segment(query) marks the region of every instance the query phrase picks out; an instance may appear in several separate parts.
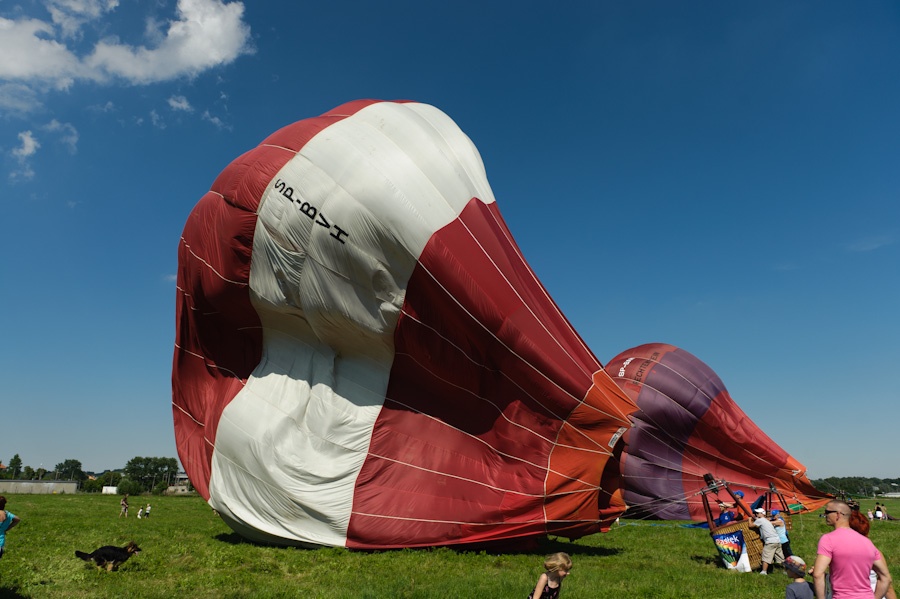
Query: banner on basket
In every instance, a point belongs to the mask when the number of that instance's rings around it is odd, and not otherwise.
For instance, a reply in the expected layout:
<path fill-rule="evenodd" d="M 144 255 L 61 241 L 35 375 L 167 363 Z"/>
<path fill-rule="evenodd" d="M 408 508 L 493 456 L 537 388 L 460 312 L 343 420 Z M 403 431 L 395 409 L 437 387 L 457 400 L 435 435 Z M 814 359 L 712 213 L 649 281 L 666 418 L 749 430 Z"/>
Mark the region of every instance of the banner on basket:
<path fill-rule="evenodd" d="M 727 569 L 735 569 L 739 571 L 746 572 L 750 571 L 749 558 L 747 554 L 746 545 L 744 539 L 743 532 L 739 530 L 735 532 L 712 535 L 713 540 Z"/>

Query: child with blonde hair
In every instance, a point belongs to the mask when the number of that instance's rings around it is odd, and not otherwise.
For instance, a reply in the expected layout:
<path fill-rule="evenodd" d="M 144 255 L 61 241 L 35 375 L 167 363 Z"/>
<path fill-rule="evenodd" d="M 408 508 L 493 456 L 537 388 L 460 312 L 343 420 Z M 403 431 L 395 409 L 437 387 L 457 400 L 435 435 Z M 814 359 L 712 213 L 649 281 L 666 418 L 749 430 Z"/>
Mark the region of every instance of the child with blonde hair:
<path fill-rule="evenodd" d="M 532 592 L 528 597 L 531 599 L 557 599 L 560 594 L 562 580 L 568 575 L 572 567 L 572 561 L 569 555 L 561 552 L 548 555 L 544 562 L 544 566 L 545 572 L 541 574 Z"/>

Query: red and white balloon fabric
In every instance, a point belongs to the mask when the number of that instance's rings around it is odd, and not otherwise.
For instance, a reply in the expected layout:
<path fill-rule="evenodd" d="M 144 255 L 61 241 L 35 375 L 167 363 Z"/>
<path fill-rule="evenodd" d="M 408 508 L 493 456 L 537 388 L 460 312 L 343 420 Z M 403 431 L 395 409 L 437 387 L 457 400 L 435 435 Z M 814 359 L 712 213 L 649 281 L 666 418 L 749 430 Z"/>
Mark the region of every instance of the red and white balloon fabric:
<path fill-rule="evenodd" d="M 196 489 L 232 528 L 248 538 L 275 543 L 380 548 L 480 543 L 556 534 L 574 538 L 605 529 L 625 508 L 619 488 L 617 451 L 635 404 L 618 388 L 567 321 L 528 266 L 499 213 L 477 149 L 449 117 L 435 107 L 419 103 L 362 100 L 281 129 L 227 166 L 190 214 L 180 243 L 173 385 L 174 426 L 180 459 Z"/>

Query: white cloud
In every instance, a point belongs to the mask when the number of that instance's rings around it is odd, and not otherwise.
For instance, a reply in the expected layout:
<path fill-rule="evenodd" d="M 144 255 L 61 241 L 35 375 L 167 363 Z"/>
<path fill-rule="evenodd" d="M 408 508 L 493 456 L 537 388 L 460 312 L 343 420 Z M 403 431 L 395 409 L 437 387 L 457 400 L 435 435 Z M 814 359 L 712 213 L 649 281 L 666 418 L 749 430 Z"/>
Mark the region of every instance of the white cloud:
<path fill-rule="evenodd" d="M 168 104 L 173 110 L 178 111 L 192 112 L 193 108 L 185 96 L 173 96 L 168 99 Z"/>
<path fill-rule="evenodd" d="M 9 175 L 9 180 L 13 182 L 26 181 L 33 179 L 35 175 L 34 171 L 28 163 L 23 163 L 18 170 L 11 171 Z"/>
<path fill-rule="evenodd" d="M 208 110 L 203 112 L 202 118 L 216 126 L 219 129 L 232 130 L 231 126 L 222 121 L 219 117 L 211 115 Z"/>
<path fill-rule="evenodd" d="M 31 130 L 18 133 L 18 137 L 21 143 L 21 146 L 12 150 L 13 156 L 20 160 L 24 160 L 34 155 L 41 145 L 34 137 Z"/>
<path fill-rule="evenodd" d="M 893 244 L 895 240 L 890 235 L 880 235 L 864 238 L 847 244 L 846 247 L 850 252 L 866 252 L 873 251 L 882 247 L 888 246 Z"/>
<path fill-rule="evenodd" d="M 226 4 L 216 0 L 179 0 L 177 8 L 178 20 L 171 21 L 162 41 L 154 48 L 101 41 L 85 60 L 91 71 L 125 79 L 133 83 L 142 84 L 168 80 L 183 76 L 194 76 L 208 69 L 231 62 L 241 55 L 249 52 L 250 29 L 242 20 L 244 8 L 243 3 L 235 2 Z"/>
<path fill-rule="evenodd" d="M 151 110 L 150 115 L 151 123 L 156 127 L 160 129 L 165 129 L 166 127 L 165 121 L 162 118 L 155 110 Z"/>
<path fill-rule="evenodd" d="M 115 105 L 112 101 L 108 101 L 103 104 L 97 104 L 89 106 L 88 105 L 88 109 L 94 112 L 99 113 L 108 113 L 117 110 Z"/>
<path fill-rule="evenodd" d="M 166 22 L 152 17 L 148 17 L 145 22 L 145 30 L 144 35 L 149 45 L 156 46 L 160 45 L 165 39 L 166 32 L 165 28 Z"/>
<path fill-rule="evenodd" d="M 118 0 L 47 0 L 47 8 L 51 15 L 53 23 L 61 28 L 63 36 L 69 38 L 77 37 L 81 28 L 85 23 L 100 18 L 107 12 L 114 10 L 119 4 Z"/>
<path fill-rule="evenodd" d="M 34 19 L 13 21 L 0 17 L 0 56 L 4 57 L 0 62 L 0 79 L 12 82 L 48 84 L 59 89 L 68 89 L 76 78 L 90 79 L 92 74 L 88 72 L 75 55 L 68 50 L 65 45 L 53 40 L 54 29 L 50 24 Z"/>
<path fill-rule="evenodd" d="M 41 102 L 37 99 L 37 95 L 33 89 L 25 85 L 16 83 L 10 83 L 8 84 L 0 84 L 0 112 L 4 112 L 8 114 L 21 116 L 41 107 Z"/>
<path fill-rule="evenodd" d="M 74 126 L 69 123 L 61 123 L 54 119 L 42 128 L 47 131 L 59 133 L 61 142 L 68 147 L 70 153 L 75 154 L 77 151 L 77 146 L 79 135 Z"/>
<path fill-rule="evenodd" d="M 23 87 L 36 94 L 55 88 L 64 90 L 81 81 L 105 82 L 118 79 L 134 84 L 146 84 L 197 75 L 209 69 L 229 64 L 242 55 L 253 52 L 249 27 L 244 21 L 244 3 L 219 0 L 177 0 L 176 18 L 163 25 L 148 18 L 144 42 L 128 43 L 112 37 L 97 41 L 87 53 L 79 54 L 66 43 L 81 36 L 84 23 L 100 19 L 118 6 L 119 0 L 48 0 L 51 21 L 28 18 L 13 20 L 0 17 L 0 80 L 7 90 L 0 89 L 0 107 L 18 107 L 20 113 L 25 105 L 21 100 L 26 94 Z M 19 86 L 16 93 L 9 85 Z"/>
<path fill-rule="evenodd" d="M 11 181 L 25 180 L 29 180 L 33 178 L 35 174 L 30 162 L 30 158 L 37 152 L 41 145 L 30 130 L 18 133 L 18 137 L 20 145 L 12 150 L 11 154 L 18 162 L 18 169 L 11 171 L 9 177 Z"/>
<path fill-rule="evenodd" d="M 10 154 L 17 163 L 18 167 L 10 172 L 9 177 L 10 181 L 23 181 L 33 179 L 35 175 L 31 160 L 42 146 L 31 130 L 26 130 L 18 134 L 19 145 L 11 150 Z M 74 126 L 68 123 L 62 123 L 54 119 L 40 128 L 45 132 L 57 135 L 60 142 L 72 153 L 76 153 L 79 136 Z"/>

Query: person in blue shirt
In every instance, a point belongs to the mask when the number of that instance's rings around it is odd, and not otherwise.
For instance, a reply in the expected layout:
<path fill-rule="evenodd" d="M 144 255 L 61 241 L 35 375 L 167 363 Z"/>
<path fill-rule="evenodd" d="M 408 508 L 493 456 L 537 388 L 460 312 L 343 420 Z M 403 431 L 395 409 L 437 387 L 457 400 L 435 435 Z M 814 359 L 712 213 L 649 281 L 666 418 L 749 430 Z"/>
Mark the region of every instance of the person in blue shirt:
<path fill-rule="evenodd" d="M 0 557 L 2 557 L 5 548 L 6 532 L 15 526 L 20 523 L 20 518 L 5 510 L 7 500 L 4 496 L 0 496 Z"/>
<path fill-rule="evenodd" d="M 774 508 L 770 513 L 770 520 L 773 524 L 778 535 L 781 543 L 783 553 L 785 558 L 790 557 L 792 552 L 788 535 L 785 521 L 780 515 L 780 511 Z"/>

